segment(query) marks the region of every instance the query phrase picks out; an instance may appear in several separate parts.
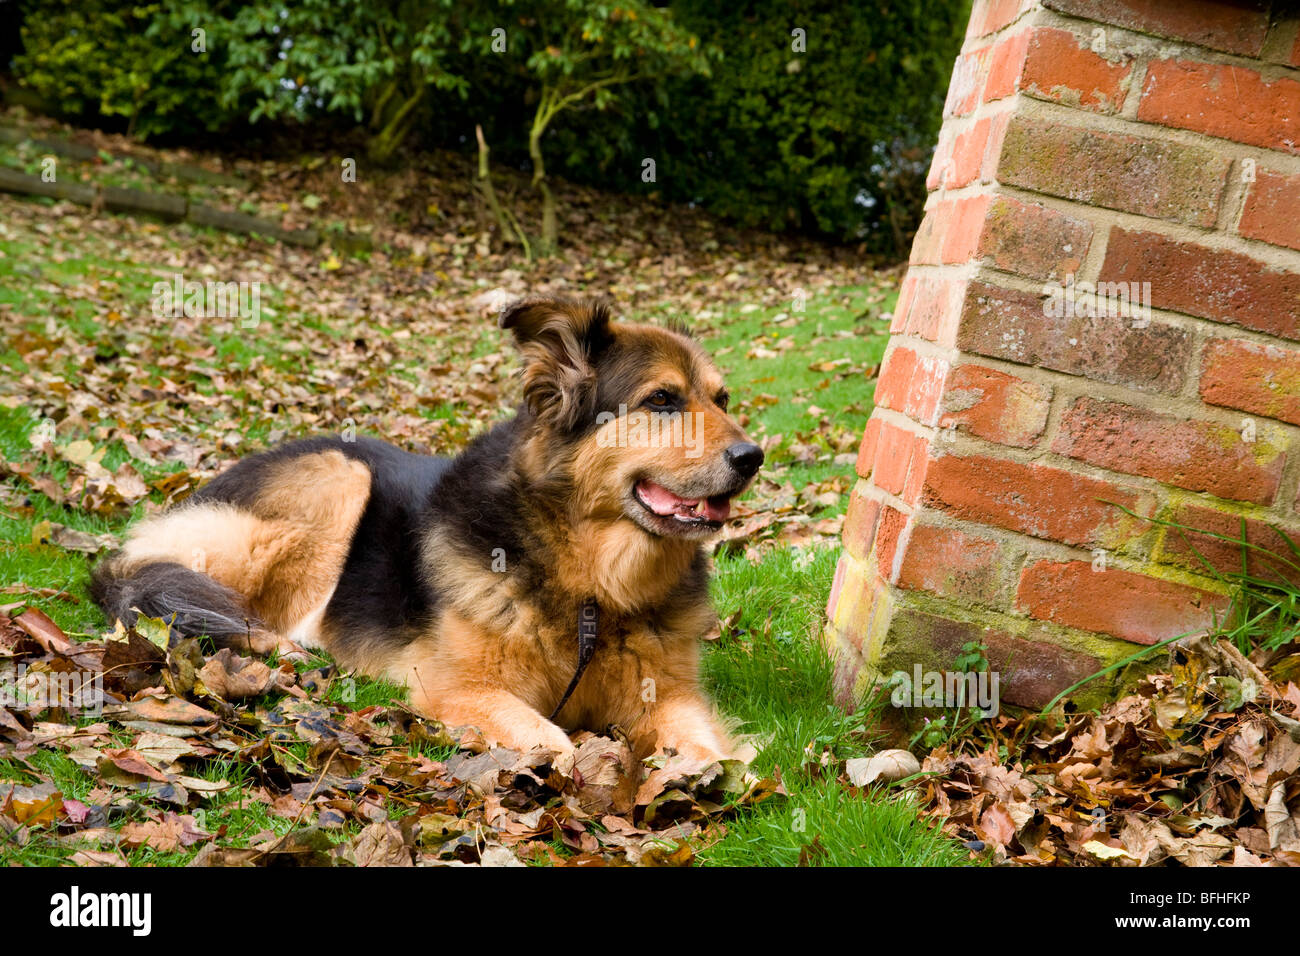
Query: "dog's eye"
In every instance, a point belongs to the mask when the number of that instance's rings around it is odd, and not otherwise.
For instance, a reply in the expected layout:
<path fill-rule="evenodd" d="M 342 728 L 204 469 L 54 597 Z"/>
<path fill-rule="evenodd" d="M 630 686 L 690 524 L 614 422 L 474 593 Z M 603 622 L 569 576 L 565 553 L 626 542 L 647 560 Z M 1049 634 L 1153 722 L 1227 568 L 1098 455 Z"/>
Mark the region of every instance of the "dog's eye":
<path fill-rule="evenodd" d="M 677 401 L 674 395 L 665 390 L 661 389 L 650 394 L 646 399 L 644 403 L 648 406 L 660 410 L 667 410 L 676 407 Z"/>
<path fill-rule="evenodd" d="M 723 411 L 726 412 L 729 404 L 729 393 L 724 390 L 718 393 L 714 400 L 716 405 Z"/>

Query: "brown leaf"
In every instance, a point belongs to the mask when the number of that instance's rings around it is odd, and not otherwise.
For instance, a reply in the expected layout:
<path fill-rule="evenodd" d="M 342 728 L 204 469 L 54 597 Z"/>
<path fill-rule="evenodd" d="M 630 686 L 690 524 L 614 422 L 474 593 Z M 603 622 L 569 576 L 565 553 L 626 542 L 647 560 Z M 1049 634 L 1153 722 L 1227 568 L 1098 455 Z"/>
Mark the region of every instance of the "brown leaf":
<path fill-rule="evenodd" d="M 397 822 L 374 822 L 364 828 L 351 842 L 348 855 L 356 866 L 414 867 L 414 855 L 408 836 Z"/>
<path fill-rule="evenodd" d="M 218 721 L 217 715 L 201 707 L 176 697 L 159 698 L 151 696 L 126 704 L 124 710 L 130 717 L 139 720 L 211 729 Z"/>
<path fill-rule="evenodd" d="M 61 793 L 53 782 L 45 782 L 30 786 L 10 785 L 0 801 L 0 813 L 20 824 L 31 826 L 57 823 L 63 808 L 63 798 Z"/>
<path fill-rule="evenodd" d="M 12 623 L 20 628 L 40 644 L 47 652 L 70 658 L 77 652 L 78 646 L 67 638 L 60 628 L 43 612 L 38 609 L 29 607 L 20 614 L 12 619 Z"/>
<path fill-rule="evenodd" d="M 218 654 L 211 658 L 197 671 L 197 675 L 210 692 L 226 700 L 236 700 L 260 696 L 274 690 L 285 690 L 285 682 L 280 671 L 271 669 L 264 661 L 236 655 L 230 648 L 223 648 Z"/>

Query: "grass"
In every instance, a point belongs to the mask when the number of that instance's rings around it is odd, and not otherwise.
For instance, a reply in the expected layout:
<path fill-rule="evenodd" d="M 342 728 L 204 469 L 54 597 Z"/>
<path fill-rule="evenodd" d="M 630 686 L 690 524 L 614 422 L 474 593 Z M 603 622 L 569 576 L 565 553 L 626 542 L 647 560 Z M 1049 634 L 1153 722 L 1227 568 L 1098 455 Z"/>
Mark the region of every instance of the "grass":
<path fill-rule="evenodd" d="M 925 822 L 907 797 L 882 791 L 856 793 L 805 768 L 807 750 L 815 763 L 827 750 L 837 761 L 871 753 L 865 713 L 847 713 L 832 703 L 832 664 L 818 639 L 825 593 L 829 591 L 839 550 L 823 548 L 800 553 L 790 550 L 775 552 L 756 564 L 737 557 L 719 560 L 713 584 L 714 601 L 724 619 L 737 614 L 730 629 L 705 652 L 705 675 L 709 687 L 724 713 L 740 721 L 740 730 L 764 744 L 753 768 L 758 773 L 780 772 L 790 798 L 766 803 L 726 824 L 726 835 L 701 853 L 705 864 L 728 866 L 788 866 L 805 864 L 835 866 L 899 866 L 958 865 L 967 861 L 967 851 Z"/>
<path fill-rule="evenodd" d="M 833 549 L 786 549 L 753 561 L 737 555 L 719 557 L 713 590 L 720 614 L 731 622 L 722 638 L 705 650 L 707 685 L 738 730 L 763 744 L 754 770 L 781 774 L 790 797 L 741 812 L 701 847 L 701 859 L 711 865 L 795 865 L 802 859 L 814 865 L 947 865 L 965 862 L 966 851 L 920 819 L 908 800 L 882 792 L 853 792 L 804 768 L 805 749 L 842 759 L 870 753 L 863 714 L 847 714 L 831 702 L 831 665 L 817 638 L 837 556 Z M 768 475 L 799 487 L 851 472 L 843 457 L 855 450 L 871 408 L 869 384 L 888 340 L 882 316 L 896 297 L 887 284 L 871 282 L 810 300 L 805 314 L 739 305 L 698 317 L 695 333 L 717 357 L 753 437 L 769 439 Z M 61 337 L 94 346 L 102 358 L 116 358 L 137 333 L 116 327 L 91 296 L 63 296 L 62 291 L 112 286 L 123 310 L 148 308 L 155 273 L 89 244 L 38 249 L 26 238 L 0 237 L 0 304 L 24 317 L 30 334 L 50 334 L 49 316 L 56 316 Z M 64 590 L 79 600 L 9 594 L 0 603 L 22 600 L 42 610 L 70 635 L 96 636 L 108 625 L 86 594 L 90 561 L 83 555 L 36 542 L 33 534 L 46 520 L 92 534 L 121 533 L 145 508 L 111 519 L 57 503 L 25 484 L 5 478 L 0 494 L 0 584 Z M 282 835 L 292 823 L 249 797 L 249 768 L 226 760 L 209 760 L 190 772 L 230 786 L 204 800 L 200 825 L 210 831 L 226 827 L 223 845 L 245 846 L 268 833 Z M 279 345 L 301 324 L 348 336 L 284 305 L 272 289 L 263 298 L 276 304 L 277 316 L 255 337 L 210 332 L 214 368 L 238 369 L 255 362 L 281 367 L 301 359 Z M 101 782 L 62 753 L 41 750 L 27 760 L 0 760 L 0 780 L 30 783 L 41 773 L 54 780 L 66 797 L 79 800 Z M 69 475 L 66 463 L 33 455 L 29 434 L 40 423 L 27 408 L 0 406 L 0 453 L 8 462 L 38 462 L 40 472 L 59 484 Z M 27 845 L 0 839 L 0 863 L 52 864 L 65 860 L 80 847 L 57 840 L 50 830 L 32 829 Z M 403 689 L 384 681 L 335 680 L 328 695 L 358 708 L 403 697 Z M 141 848 L 126 853 L 131 864 L 170 866 L 187 863 L 194 851 L 163 853 Z M 472 329 L 467 354 L 479 356 L 501 346 L 496 332 Z M 113 470 L 131 458 L 120 441 L 103 447 L 103 464 Z M 115 810 L 107 825 L 114 830 L 140 817 L 139 805 Z M 464 418 L 464 409 L 444 403 L 420 411 L 430 418 Z M 182 466 L 132 462 L 148 482 Z M 177 376 L 178 368 L 144 365 L 137 373 L 149 380 Z M 19 353 L 0 347 L 0 361 L 19 373 L 28 371 Z M 244 435 L 251 446 L 266 439 L 266 424 L 254 421 Z M 201 395 L 212 388 L 199 367 L 188 385 Z M 58 369 L 72 387 L 78 386 L 78 368 L 72 362 Z M 58 447 L 89 435 L 59 432 Z M 429 746 L 425 756 L 444 760 L 452 752 Z M 202 419 L 193 424 L 199 435 L 216 424 Z M 323 658 L 299 665 L 303 671 L 329 663 Z M 823 514 L 843 512 L 846 495 Z M 836 411 L 809 415 L 812 406 Z M 289 746 L 284 759 L 302 758 Z M 393 816 L 410 811 L 394 803 Z"/>

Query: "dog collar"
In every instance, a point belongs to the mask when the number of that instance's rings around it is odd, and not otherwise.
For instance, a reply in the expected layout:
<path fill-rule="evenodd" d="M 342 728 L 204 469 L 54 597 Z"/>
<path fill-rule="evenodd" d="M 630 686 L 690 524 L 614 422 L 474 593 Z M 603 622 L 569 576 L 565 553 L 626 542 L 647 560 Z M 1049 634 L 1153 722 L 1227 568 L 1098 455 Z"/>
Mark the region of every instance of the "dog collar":
<path fill-rule="evenodd" d="M 599 621 L 599 608 L 595 598 L 591 597 L 584 600 L 578 611 L 577 626 L 578 660 L 574 675 L 558 704 L 550 717 L 551 722 L 555 720 L 577 687 L 596 650 Z"/>

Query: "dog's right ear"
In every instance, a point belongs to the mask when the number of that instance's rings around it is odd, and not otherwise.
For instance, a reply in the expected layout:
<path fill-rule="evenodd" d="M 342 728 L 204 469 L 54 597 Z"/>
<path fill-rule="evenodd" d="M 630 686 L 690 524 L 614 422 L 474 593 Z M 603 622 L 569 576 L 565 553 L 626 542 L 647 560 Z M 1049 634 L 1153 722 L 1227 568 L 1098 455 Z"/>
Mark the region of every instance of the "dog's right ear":
<path fill-rule="evenodd" d="M 512 332 L 524 359 L 522 375 L 524 399 L 531 413 L 559 430 L 570 431 L 594 416 L 596 391 L 595 360 L 612 339 L 609 305 L 601 300 L 575 300 L 545 297 L 528 297 L 507 306 L 501 313 L 500 326 Z"/>

